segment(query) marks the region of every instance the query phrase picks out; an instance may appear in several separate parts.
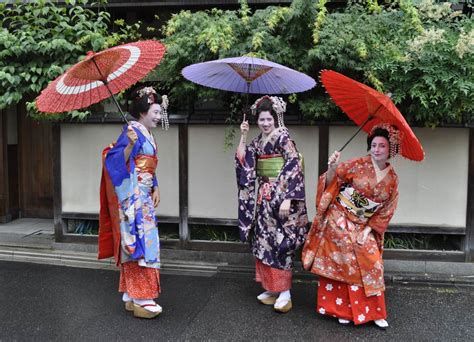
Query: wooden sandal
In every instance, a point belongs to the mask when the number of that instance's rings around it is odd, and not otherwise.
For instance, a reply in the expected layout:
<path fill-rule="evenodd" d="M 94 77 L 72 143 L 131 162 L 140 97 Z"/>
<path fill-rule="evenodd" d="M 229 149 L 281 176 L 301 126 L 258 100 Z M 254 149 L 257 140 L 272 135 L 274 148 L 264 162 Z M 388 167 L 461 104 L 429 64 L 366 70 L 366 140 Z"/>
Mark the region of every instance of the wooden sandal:
<path fill-rule="evenodd" d="M 280 307 L 276 305 L 279 301 L 277 301 L 274 306 L 274 311 L 281 313 L 285 313 L 289 312 L 292 308 L 292 303 L 291 299 L 289 300 L 287 300 L 287 303 L 282 307 Z M 279 302 L 282 302 L 286 301 L 286 300 L 282 301 Z"/>
<path fill-rule="evenodd" d="M 154 307 L 159 305 L 157 304 L 149 304 L 139 305 L 134 303 L 133 306 L 133 312 L 135 317 L 140 318 L 150 319 L 155 317 L 162 313 L 162 310 L 160 306 L 160 310 L 156 312 L 152 312 L 152 311 L 146 309 L 146 307 Z"/>
<path fill-rule="evenodd" d="M 125 303 L 125 310 L 129 312 L 130 312 L 134 311 L 133 304 L 134 306 L 133 301 L 128 301 L 126 302 Z"/>

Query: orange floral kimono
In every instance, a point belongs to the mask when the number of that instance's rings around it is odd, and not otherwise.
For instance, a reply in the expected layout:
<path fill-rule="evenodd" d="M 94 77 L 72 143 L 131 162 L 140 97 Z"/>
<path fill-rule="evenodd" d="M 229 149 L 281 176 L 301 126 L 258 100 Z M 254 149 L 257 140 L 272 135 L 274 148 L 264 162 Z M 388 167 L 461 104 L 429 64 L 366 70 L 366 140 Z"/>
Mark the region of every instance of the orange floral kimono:
<path fill-rule="evenodd" d="M 396 208 L 398 197 L 398 178 L 391 164 L 381 171 L 368 155 L 339 164 L 336 170 L 336 175 L 331 183 L 326 188 L 326 174 L 321 175 L 318 184 L 316 201 L 317 213 L 305 243 L 302 258 L 304 268 L 323 277 L 349 284 L 361 286 L 367 297 L 378 295 L 385 290 L 382 255 L 384 234 Z M 356 240 L 357 236 L 367 225 L 373 229 L 364 245 L 359 245 Z"/>

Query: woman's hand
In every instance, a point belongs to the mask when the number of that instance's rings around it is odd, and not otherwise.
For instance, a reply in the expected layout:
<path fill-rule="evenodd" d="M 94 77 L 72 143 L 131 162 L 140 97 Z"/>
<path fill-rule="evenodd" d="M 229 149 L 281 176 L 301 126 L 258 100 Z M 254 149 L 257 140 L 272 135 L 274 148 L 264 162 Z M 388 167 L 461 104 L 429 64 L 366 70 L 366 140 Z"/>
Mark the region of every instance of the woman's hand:
<path fill-rule="evenodd" d="M 245 135 L 246 136 L 249 130 L 249 125 L 248 120 L 244 120 L 244 122 L 243 120 L 240 126 L 241 134 L 241 135 Z"/>
<path fill-rule="evenodd" d="M 366 244 L 365 243 L 372 229 L 370 227 L 366 227 L 365 229 L 358 234 L 357 239 L 357 243 L 360 245 Z"/>
<path fill-rule="evenodd" d="M 249 124 L 245 117 L 240 126 L 241 134 L 241 136 L 239 144 L 237 148 L 237 156 L 239 160 L 243 160 L 245 153 L 245 148 L 246 144 L 247 134 L 249 130 Z"/>
<path fill-rule="evenodd" d="M 129 145 L 132 146 L 134 146 L 138 139 L 138 135 L 137 134 L 131 125 L 129 125 L 127 129 L 127 134 L 126 132 L 129 141 Z"/>
<path fill-rule="evenodd" d="M 154 188 L 153 192 L 152 193 L 152 198 L 154 207 L 157 208 L 159 204 L 160 200 L 160 194 L 158 188 Z"/>
<path fill-rule="evenodd" d="M 282 220 L 288 217 L 289 215 L 291 203 L 291 201 L 290 199 L 286 199 L 281 203 L 279 211 L 279 216 Z"/>
<path fill-rule="evenodd" d="M 124 157 L 126 162 L 128 162 L 129 158 L 134 146 L 136 143 L 138 139 L 138 135 L 137 134 L 131 125 L 130 124 L 127 128 L 127 130 L 126 134 L 129 142 L 127 146 L 125 148 L 123 154 L 124 152 Z"/>
<path fill-rule="evenodd" d="M 331 170 L 335 171 L 339 163 L 340 158 L 341 154 L 339 151 L 334 151 L 332 155 L 329 157 L 328 164 L 328 170 Z"/>
<path fill-rule="evenodd" d="M 338 166 L 341 155 L 342 154 L 338 151 L 334 151 L 332 155 L 329 157 L 328 162 L 328 169 L 326 175 L 326 188 L 328 184 L 332 182 L 336 173 L 337 166 Z"/>

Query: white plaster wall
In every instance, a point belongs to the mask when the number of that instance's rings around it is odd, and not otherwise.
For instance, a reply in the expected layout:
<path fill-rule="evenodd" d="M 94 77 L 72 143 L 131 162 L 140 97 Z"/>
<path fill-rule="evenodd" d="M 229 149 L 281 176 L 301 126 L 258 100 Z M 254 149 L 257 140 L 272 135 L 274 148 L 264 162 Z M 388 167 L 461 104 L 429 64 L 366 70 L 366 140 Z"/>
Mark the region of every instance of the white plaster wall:
<path fill-rule="evenodd" d="M 452 227 L 465 227 L 467 196 L 468 146 L 468 129 L 439 129 L 419 128 L 414 130 L 425 148 L 426 160 L 420 164 L 398 157 L 392 162 L 400 178 L 400 202 L 392 223 L 399 224 L 430 225 Z M 189 215 L 193 217 L 214 218 L 237 218 L 237 192 L 235 180 L 234 155 L 239 137 L 239 131 L 234 140 L 234 148 L 224 152 L 225 125 L 191 125 L 189 129 Z M 122 125 L 98 124 L 63 124 L 61 128 L 61 154 L 62 208 L 63 212 L 99 213 L 99 188 L 101 172 L 100 154 L 103 148 L 116 139 L 120 132 Z M 154 132 L 158 145 L 159 164 L 157 174 L 160 183 L 161 199 L 159 215 L 179 216 L 178 161 L 178 128 L 172 125 L 167 133 L 158 129 Z M 299 149 L 305 157 L 306 193 L 307 204 L 310 220 L 314 215 L 315 188 L 318 176 L 318 127 L 304 126 L 290 126 L 289 130 Z M 355 131 L 356 127 L 330 127 L 330 153 L 341 146 Z M 343 151 L 343 160 L 364 155 L 366 150 L 365 134 L 361 134 Z M 254 125 L 248 137 L 254 137 L 258 132 Z"/>
<path fill-rule="evenodd" d="M 393 224 L 411 225 L 430 225 L 452 227 L 466 227 L 466 219 L 468 163 L 468 129 L 440 128 L 435 129 L 425 128 L 415 128 L 414 132 L 423 145 L 426 156 L 423 162 L 413 162 L 401 157 L 396 157 L 392 163 L 399 177 L 399 188 L 400 196 L 397 210 L 392 220 Z M 347 139 L 356 131 L 356 127 L 330 127 L 330 152 L 340 148 Z M 343 152 L 342 161 L 366 154 L 366 134 L 359 134 Z"/>
<path fill-rule="evenodd" d="M 157 169 L 157 178 L 159 183 L 161 199 L 158 209 L 157 215 L 170 216 L 179 216 L 179 152 L 178 125 L 171 125 L 167 131 L 164 131 L 160 128 L 155 129 L 153 133 L 155 137 L 158 147 L 158 155 L 159 161 Z"/>
<path fill-rule="evenodd" d="M 122 125 L 98 124 L 62 124 L 61 129 L 61 172 L 62 194 L 62 212 L 89 213 L 99 213 L 99 190 L 101 175 L 101 152 L 109 144 L 115 141 L 120 134 Z M 178 131 L 176 127 L 170 127 L 169 131 L 163 132 L 160 128 L 154 131 L 155 139 L 157 140 L 159 161 L 157 175 L 160 186 L 161 198 L 158 215 L 179 216 L 178 179 Z"/>
<path fill-rule="evenodd" d="M 240 137 L 240 132 L 236 131 L 236 136 L 234 140 L 234 148 L 228 151 L 224 151 L 225 125 L 219 126 L 200 125 L 189 127 L 189 215 L 193 217 L 218 218 L 237 218 L 237 189 L 235 177 L 234 156 L 236 147 Z M 311 218 L 314 214 L 314 205 L 315 189 L 318 165 L 318 127 L 299 127 L 289 126 L 290 134 L 295 141 L 300 152 L 304 155 L 305 161 L 308 208 Z M 258 130 L 254 126 L 249 133 L 249 140 L 258 134 Z"/>

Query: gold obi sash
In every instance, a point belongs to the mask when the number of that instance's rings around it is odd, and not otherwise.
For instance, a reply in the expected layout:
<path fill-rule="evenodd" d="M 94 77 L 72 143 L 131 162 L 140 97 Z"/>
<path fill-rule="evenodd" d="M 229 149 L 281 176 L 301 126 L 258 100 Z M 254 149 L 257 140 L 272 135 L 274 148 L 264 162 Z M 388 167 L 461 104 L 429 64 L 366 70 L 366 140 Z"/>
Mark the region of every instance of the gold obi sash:
<path fill-rule="evenodd" d="M 348 184 L 342 185 L 339 193 L 336 198 L 337 202 L 344 208 L 354 215 L 362 219 L 364 218 L 367 219 L 373 216 L 381 204 L 373 201 L 367 198 L 359 192 L 355 190 L 352 186 Z"/>
<path fill-rule="evenodd" d="M 140 170 L 138 171 L 142 172 L 146 172 L 149 173 L 154 174 L 157 167 L 158 162 L 158 158 L 156 156 L 144 155 L 137 155 L 134 160 L 135 160 L 135 168 Z"/>

